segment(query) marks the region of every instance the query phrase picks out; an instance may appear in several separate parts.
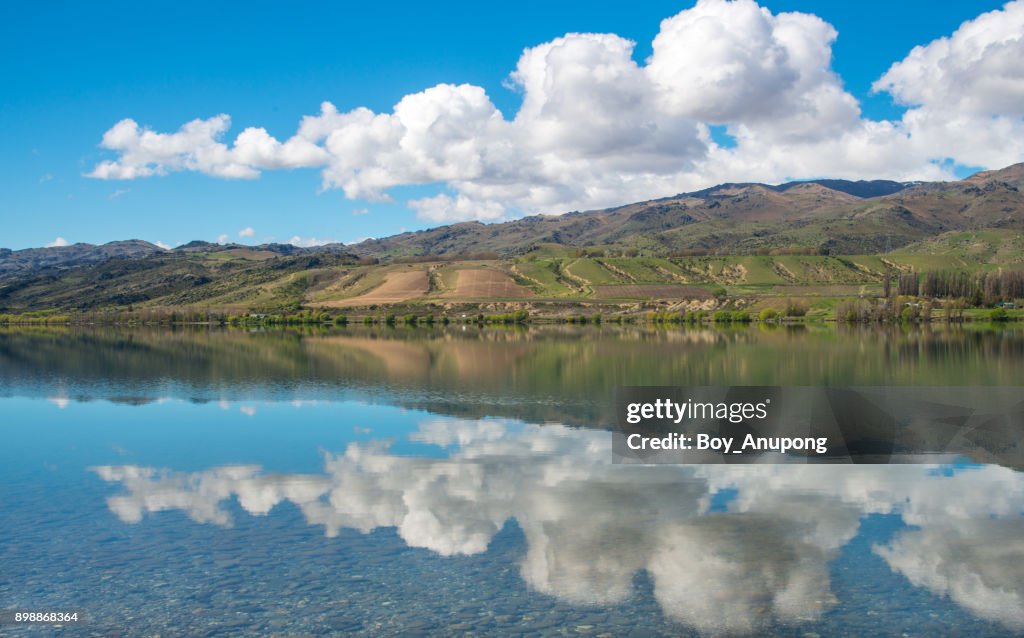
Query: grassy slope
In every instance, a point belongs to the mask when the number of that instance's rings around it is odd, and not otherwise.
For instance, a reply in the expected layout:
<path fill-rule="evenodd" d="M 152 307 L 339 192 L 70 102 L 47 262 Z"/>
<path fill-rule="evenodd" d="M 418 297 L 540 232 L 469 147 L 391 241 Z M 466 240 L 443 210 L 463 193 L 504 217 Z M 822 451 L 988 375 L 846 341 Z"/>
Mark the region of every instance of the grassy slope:
<path fill-rule="evenodd" d="M 994 270 L 1000 268 L 1024 268 L 1024 234 L 1010 229 L 986 229 L 977 231 L 951 232 L 904 248 L 891 254 L 892 261 L 909 264 L 918 270 L 930 269 L 959 268 L 973 271 L 982 270 Z"/>
<path fill-rule="evenodd" d="M 344 258 L 332 255 L 262 258 L 191 252 L 162 254 L 142 260 L 114 259 L 98 264 L 65 270 L 44 270 L 32 277 L 0 286 L 0 307 L 8 311 L 19 311 L 52 308 L 88 310 L 132 306 L 184 306 L 197 305 L 244 309 L 265 305 L 281 305 L 301 298 L 322 279 L 339 275 L 351 267 Z"/>
<path fill-rule="evenodd" d="M 566 264 L 564 268 L 565 272 L 572 277 L 586 281 L 591 285 L 612 285 L 620 283 L 626 283 L 626 281 L 601 264 L 599 260 L 588 258 L 578 258 Z"/>
<path fill-rule="evenodd" d="M 909 252 L 884 256 L 862 255 L 837 257 L 825 256 L 736 256 L 694 257 L 673 259 L 644 257 L 599 257 L 552 256 L 553 251 L 540 258 L 525 257 L 510 261 L 501 260 L 440 265 L 440 279 L 449 291 L 454 286 L 456 270 L 467 268 L 492 268 L 506 272 L 518 282 L 530 288 L 537 299 L 594 299 L 593 287 L 682 284 L 723 287 L 733 296 L 776 297 L 797 296 L 820 297 L 856 295 L 875 292 L 881 288 L 881 279 L 888 261 L 897 269 L 921 269 L 925 267 L 950 267 L 949 257 Z M 957 260 L 958 265 L 972 271 L 994 268 L 993 264 L 979 261 Z M 422 301 L 437 301 L 433 290 Z M 992 257 L 1000 255 L 999 250 L 991 250 Z M 374 267 L 386 272 L 388 267 Z"/>
<path fill-rule="evenodd" d="M 575 289 L 558 274 L 558 265 L 555 260 L 547 259 L 537 259 L 520 261 L 514 264 L 514 272 L 526 281 L 520 282 L 532 288 L 536 294 L 546 297 L 563 297 L 575 295 Z"/>
<path fill-rule="evenodd" d="M 412 302 L 452 303 L 460 269 L 498 269 L 529 290 L 533 295 L 494 301 L 595 301 L 595 287 L 666 285 L 685 285 L 722 289 L 731 297 L 747 297 L 762 306 L 773 299 L 799 296 L 817 300 L 878 292 L 887 264 L 898 270 L 962 268 L 974 272 L 1010 267 L 1024 268 L 1024 236 L 1008 229 L 950 233 L 885 255 L 819 256 L 708 256 L 677 258 L 649 257 L 580 257 L 576 251 L 548 245 L 517 259 L 409 264 L 357 265 L 340 256 L 272 256 L 256 251 L 163 254 L 143 260 L 116 259 L 100 264 L 58 272 L 47 273 L 0 288 L 0 312 L 48 309 L 88 309 L 136 307 L 201 306 L 232 312 L 279 308 L 296 304 L 328 304 L 364 295 L 385 283 L 391 273 L 421 269 L 429 274 L 430 290 Z M 606 288 L 602 297 L 610 298 Z"/>

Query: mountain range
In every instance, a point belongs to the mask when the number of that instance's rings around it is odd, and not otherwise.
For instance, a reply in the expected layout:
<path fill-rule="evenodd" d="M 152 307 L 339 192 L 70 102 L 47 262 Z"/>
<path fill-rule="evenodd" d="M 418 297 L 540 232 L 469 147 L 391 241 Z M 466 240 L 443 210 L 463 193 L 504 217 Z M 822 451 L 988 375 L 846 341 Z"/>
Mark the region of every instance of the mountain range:
<path fill-rule="evenodd" d="M 479 265 L 423 269 L 421 297 L 456 295 L 458 270 L 469 267 L 500 271 L 519 295 L 594 297 L 599 286 L 619 284 L 754 283 L 761 272 L 765 282 L 877 283 L 886 260 L 853 261 L 835 256 L 900 254 L 906 268 L 938 267 L 960 254 L 961 268 L 1020 268 L 1024 259 L 1024 163 L 999 170 L 982 172 L 955 182 L 921 182 L 817 180 L 780 184 L 729 183 L 690 193 L 603 210 L 532 216 L 502 223 L 463 222 L 349 245 L 331 244 L 309 248 L 277 243 L 252 246 L 194 241 L 169 250 L 141 240 L 0 251 L 0 312 L 58 308 L 101 308 L 148 304 L 168 306 L 213 303 L 249 308 L 327 302 L 358 296 L 391 280 L 401 262 L 475 260 Z M 832 262 L 777 262 L 681 263 L 682 258 L 727 256 L 818 255 Z M 663 261 L 640 265 L 614 261 L 636 257 Z M 486 281 L 495 276 L 479 272 L 463 277 Z"/>
<path fill-rule="evenodd" d="M 689 193 L 612 208 L 555 215 L 535 215 L 503 223 L 463 222 L 346 245 L 336 244 L 308 247 L 278 244 L 251 246 L 194 241 L 174 248 L 172 252 L 212 252 L 250 249 L 285 256 L 322 253 L 349 253 L 363 257 L 449 256 L 493 251 L 499 258 L 522 254 L 543 243 L 577 247 L 640 248 L 651 253 L 666 255 L 683 250 L 706 250 L 721 254 L 748 254 L 761 249 L 812 248 L 823 254 L 869 254 L 894 249 L 946 232 L 990 228 L 1024 229 L 1024 162 L 999 170 L 981 172 L 959 181 L 937 182 L 855 181 L 828 179 L 793 182 L 777 185 L 754 183 L 728 183 Z M 67 246 L 12 250 L 0 247 L 0 279 L 21 273 L 101 262 L 111 258 L 139 259 L 170 251 L 139 239 L 96 245 L 80 243 Z"/>
<path fill-rule="evenodd" d="M 536 215 L 501 224 L 461 223 L 369 241 L 347 247 L 355 254 L 383 257 L 397 255 L 445 255 L 473 251 L 492 251 L 501 256 L 519 255 L 542 243 L 641 249 L 651 254 L 668 255 L 687 250 L 706 250 L 721 254 L 748 254 L 763 249 L 811 248 L 823 254 L 870 254 L 901 247 L 948 231 L 1024 227 L 1024 164 L 1017 164 L 1001 170 L 982 172 L 957 182 L 919 182 L 820 180 L 787 183 L 776 186 L 756 183 L 724 184 L 700 191 L 608 209 L 557 215 Z"/>

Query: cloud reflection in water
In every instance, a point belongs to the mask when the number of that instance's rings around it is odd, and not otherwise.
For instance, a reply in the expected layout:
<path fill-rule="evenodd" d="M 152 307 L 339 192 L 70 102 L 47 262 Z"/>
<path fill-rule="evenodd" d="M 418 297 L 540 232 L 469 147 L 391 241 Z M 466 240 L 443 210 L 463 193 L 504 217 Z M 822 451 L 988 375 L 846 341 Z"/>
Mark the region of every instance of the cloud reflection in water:
<path fill-rule="evenodd" d="M 126 523 L 137 523 L 149 512 L 180 510 L 197 522 L 229 526 L 232 519 L 222 504 L 233 497 L 251 515 L 264 515 L 283 500 L 293 502 L 311 525 L 323 525 L 329 538 L 345 529 L 368 531 L 393 526 L 407 544 L 446 556 L 481 553 L 509 519 L 515 519 L 525 534 L 527 551 L 519 567 L 522 577 L 532 589 L 575 604 L 611 604 L 631 596 L 635 572 L 646 569 L 653 579 L 655 596 L 667 617 L 703 632 L 754 632 L 775 623 L 793 624 L 815 620 L 836 602 L 830 588 L 829 563 L 857 533 L 863 515 L 898 514 L 908 526 L 875 552 L 913 584 L 949 598 L 975 615 L 1020 630 L 1024 622 L 1024 475 L 995 465 L 936 472 L 936 466 L 837 466 L 833 465 L 655 466 L 612 465 L 609 432 L 486 420 L 438 419 L 422 423 L 409 439 L 450 449 L 448 459 L 397 456 L 383 443 L 351 443 L 342 454 L 325 453 L 323 475 L 269 474 L 256 465 L 225 466 L 190 474 L 137 466 L 105 466 L 92 468 L 104 481 L 120 483 L 125 491 L 108 499 L 109 509 Z M 724 512 L 712 511 L 712 497 L 726 489 L 735 494 Z"/>

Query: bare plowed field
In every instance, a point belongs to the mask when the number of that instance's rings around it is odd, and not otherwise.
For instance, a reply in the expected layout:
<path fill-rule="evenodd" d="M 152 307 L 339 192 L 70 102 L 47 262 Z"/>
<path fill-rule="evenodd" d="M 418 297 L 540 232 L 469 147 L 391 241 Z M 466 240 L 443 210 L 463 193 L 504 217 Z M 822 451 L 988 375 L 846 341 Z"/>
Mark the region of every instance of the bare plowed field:
<path fill-rule="evenodd" d="M 468 299 L 485 298 L 519 298 L 532 296 L 532 291 L 516 282 L 506 274 L 495 270 L 483 269 L 466 269 L 457 271 L 456 289 L 445 296 Z"/>
<path fill-rule="evenodd" d="M 429 283 L 426 271 L 419 270 L 407 272 L 393 272 L 388 274 L 381 285 L 360 296 L 342 300 L 330 302 L 326 305 L 337 307 L 346 307 L 389 304 L 398 303 L 426 294 L 429 290 Z"/>

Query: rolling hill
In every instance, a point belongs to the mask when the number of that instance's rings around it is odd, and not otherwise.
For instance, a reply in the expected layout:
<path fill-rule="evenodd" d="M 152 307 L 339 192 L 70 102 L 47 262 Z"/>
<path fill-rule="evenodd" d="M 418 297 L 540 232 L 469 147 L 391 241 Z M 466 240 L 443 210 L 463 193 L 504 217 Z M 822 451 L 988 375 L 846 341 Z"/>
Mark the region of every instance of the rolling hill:
<path fill-rule="evenodd" d="M 0 312 L 214 306 L 227 312 L 270 311 L 283 308 L 368 309 L 404 304 L 589 303 L 625 304 L 648 300 L 705 300 L 724 293 L 731 297 L 786 295 L 838 296 L 862 294 L 879 288 L 884 272 L 952 268 L 974 271 L 1024 267 L 1024 168 L 1023 164 L 953 182 L 924 183 L 817 181 L 781 184 L 725 184 L 696 192 L 599 211 L 534 216 L 498 224 L 461 223 L 344 246 L 337 244 L 309 248 L 280 244 L 249 246 L 195 241 L 170 250 L 137 240 L 10 251 L 0 248 Z"/>
<path fill-rule="evenodd" d="M 213 304 L 243 308 L 267 306 L 278 307 L 302 298 L 303 293 L 315 284 L 319 272 L 355 264 L 358 259 L 349 254 L 330 252 L 315 254 L 281 255 L 265 250 L 245 248 L 229 248 L 215 251 L 177 250 L 163 251 L 140 258 L 113 257 L 101 262 L 46 267 L 0 282 L 0 307 L 6 311 L 21 311 L 45 309 L 70 309 L 87 310 L 141 305 L 184 306 L 196 304 Z"/>

